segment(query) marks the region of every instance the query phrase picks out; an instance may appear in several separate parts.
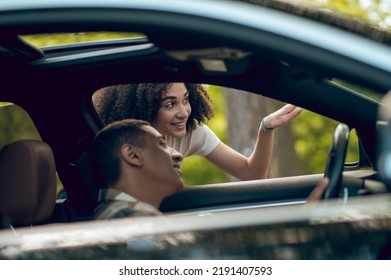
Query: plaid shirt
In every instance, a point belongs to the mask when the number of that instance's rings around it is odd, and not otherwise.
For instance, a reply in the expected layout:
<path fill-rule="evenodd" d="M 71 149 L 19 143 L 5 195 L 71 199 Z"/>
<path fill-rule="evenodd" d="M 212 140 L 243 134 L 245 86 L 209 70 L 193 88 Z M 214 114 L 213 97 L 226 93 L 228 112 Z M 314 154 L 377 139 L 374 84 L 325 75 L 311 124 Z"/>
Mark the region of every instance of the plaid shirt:
<path fill-rule="evenodd" d="M 147 203 L 142 202 L 127 194 L 114 189 L 108 188 L 110 189 L 101 189 L 99 193 L 99 204 L 94 212 L 94 219 L 100 220 L 107 219 L 112 219 L 128 217 L 135 216 L 150 216 L 163 215 L 158 209 L 151 205 Z"/>

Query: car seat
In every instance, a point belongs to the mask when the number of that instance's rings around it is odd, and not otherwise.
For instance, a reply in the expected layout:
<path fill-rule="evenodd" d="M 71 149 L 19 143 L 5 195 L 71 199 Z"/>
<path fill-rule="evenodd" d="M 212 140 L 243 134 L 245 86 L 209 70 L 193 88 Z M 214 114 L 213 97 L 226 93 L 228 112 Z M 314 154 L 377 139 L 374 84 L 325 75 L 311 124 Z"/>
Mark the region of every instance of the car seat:
<path fill-rule="evenodd" d="M 98 203 L 98 193 L 100 176 L 95 167 L 94 168 L 94 163 L 91 159 L 89 150 L 86 150 L 75 160 L 71 162 L 60 163 L 61 174 L 65 175 L 64 178 L 64 188 L 66 192 L 66 195 L 70 202 L 71 208 L 75 213 L 77 215 L 71 215 L 71 221 L 86 220 L 91 220 L 93 212 Z"/>
<path fill-rule="evenodd" d="M 2 219 L 0 227 L 19 226 L 23 226 L 37 224 L 44 221 L 49 218 L 53 211 L 56 203 L 56 172 L 54 156 L 50 146 L 45 142 L 38 140 L 18 140 L 3 147 L 0 151 L 0 216 Z"/>

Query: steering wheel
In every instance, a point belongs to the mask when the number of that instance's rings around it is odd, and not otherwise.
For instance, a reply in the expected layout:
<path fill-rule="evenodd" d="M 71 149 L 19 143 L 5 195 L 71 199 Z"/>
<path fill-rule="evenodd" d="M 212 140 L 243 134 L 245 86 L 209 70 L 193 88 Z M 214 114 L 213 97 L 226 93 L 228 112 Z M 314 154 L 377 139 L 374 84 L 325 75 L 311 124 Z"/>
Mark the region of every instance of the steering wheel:
<path fill-rule="evenodd" d="M 329 181 L 327 188 L 323 194 L 322 198 L 325 199 L 335 198 L 338 197 L 341 189 L 341 181 L 344 163 L 346 155 L 348 141 L 349 139 L 349 127 L 346 125 L 341 123 L 335 128 L 331 146 L 329 154 L 324 177 L 328 177 Z"/>

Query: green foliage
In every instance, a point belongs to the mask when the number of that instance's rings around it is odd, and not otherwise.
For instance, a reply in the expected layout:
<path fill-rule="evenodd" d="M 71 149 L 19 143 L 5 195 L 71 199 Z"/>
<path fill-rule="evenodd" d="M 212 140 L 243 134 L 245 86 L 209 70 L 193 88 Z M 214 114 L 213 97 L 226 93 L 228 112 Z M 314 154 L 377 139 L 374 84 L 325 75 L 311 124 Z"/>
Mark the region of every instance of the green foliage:
<path fill-rule="evenodd" d="M 327 161 L 328 154 L 332 140 L 333 135 L 335 128 L 338 124 L 338 122 L 324 117 L 307 110 L 304 110 L 298 118 L 291 124 L 293 133 L 296 140 L 294 146 L 299 157 L 303 163 L 307 173 L 313 174 L 317 173 L 321 173 L 325 171 L 325 165 Z M 353 130 L 350 134 L 346 161 L 357 161 L 359 158 L 358 138 Z"/>
<path fill-rule="evenodd" d="M 185 159 L 182 166 L 184 177 L 184 185 L 189 186 L 203 184 L 225 182 L 228 180 L 227 174 L 202 157 L 194 156 Z M 222 93 L 222 88 L 215 86 L 208 86 L 208 92 L 212 100 L 212 108 L 214 111 L 215 117 L 207 123 L 208 125 L 222 141 L 226 141 L 226 131 L 227 125 L 225 113 L 226 113 L 226 107 L 224 97 Z"/>
<path fill-rule="evenodd" d="M 381 28 L 391 29 L 391 16 L 390 12 L 391 8 L 391 2 L 388 0 L 369 0 L 365 1 L 359 0 L 300 0 L 300 2 L 317 6 L 328 9 L 333 12 L 341 14 L 348 17 L 355 18 L 359 20 Z"/>
<path fill-rule="evenodd" d="M 23 109 L 17 105 L 10 103 L 4 102 L 0 102 L 0 149 L 4 146 L 15 141 L 24 139 L 41 140 L 41 138 L 33 122 L 27 112 Z M 57 191 L 60 191 L 63 187 L 60 179 L 56 175 L 57 181 Z"/>
<path fill-rule="evenodd" d="M 41 139 L 31 119 L 28 115 L 23 109 L 16 105 L 9 103 L 4 102 L 0 102 L 0 132 L 1 130 L 0 139 L 0 147 L 17 140 L 24 139 Z"/>
<path fill-rule="evenodd" d="M 85 33 L 62 33 L 46 34 L 30 35 L 20 36 L 25 40 L 36 47 L 41 48 L 50 46 L 54 46 L 63 44 L 67 44 L 83 42 L 99 41 L 104 40 L 115 39 L 119 39 L 139 37 L 145 37 L 145 34 L 136 33 L 114 32 L 89 32 Z"/>
<path fill-rule="evenodd" d="M 295 144 L 295 149 L 302 162 L 304 163 L 307 173 L 320 173 L 324 171 L 325 162 L 327 161 L 327 153 L 330 143 L 331 137 L 324 137 L 325 135 L 332 136 L 333 129 L 337 123 L 331 120 L 326 120 L 322 117 L 316 114 L 306 110 L 304 110 L 301 114 L 292 124 L 292 130 L 296 139 Z"/>

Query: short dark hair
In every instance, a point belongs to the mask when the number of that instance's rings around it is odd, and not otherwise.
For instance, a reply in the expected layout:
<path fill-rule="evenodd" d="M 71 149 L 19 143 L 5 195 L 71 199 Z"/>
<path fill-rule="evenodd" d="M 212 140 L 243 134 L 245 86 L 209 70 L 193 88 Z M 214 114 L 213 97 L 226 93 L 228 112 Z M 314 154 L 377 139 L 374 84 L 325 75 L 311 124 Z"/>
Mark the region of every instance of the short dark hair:
<path fill-rule="evenodd" d="M 148 122 L 140 120 L 130 119 L 116 121 L 106 126 L 98 132 L 93 141 L 92 146 L 92 158 L 101 176 L 100 177 L 104 182 L 98 187 L 107 187 L 117 182 L 120 175 L 120 157 L 119 155 L 122 145 L 129 144 L 141 147 L 145 147 L 145 141 L 146 131 L 141 128 L 143 126 L 150 125 Z"/>
<path fill-rule="evenodd" d="M 172 83 L 141 83 L 137 84 L 126 84 L 107 87 L 101 89 L 94 93 L 93 98 L 93 103 L 96 111 L 105 125 L 115 121 L 128 118 L 140 119 L 151 123 L 156 120 L 158 111 L 161 105 L 163 93 L 167 92 Z M 210 106 L 211 100 L 205 88 L 202 84 L 183 83 L 189 92 L 189 100 L 192 110 L 186 125 L 188 131 L 195 129 L 197 125 L 203 123 L 213 117 L 213 111 Z"/>

